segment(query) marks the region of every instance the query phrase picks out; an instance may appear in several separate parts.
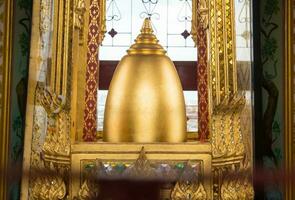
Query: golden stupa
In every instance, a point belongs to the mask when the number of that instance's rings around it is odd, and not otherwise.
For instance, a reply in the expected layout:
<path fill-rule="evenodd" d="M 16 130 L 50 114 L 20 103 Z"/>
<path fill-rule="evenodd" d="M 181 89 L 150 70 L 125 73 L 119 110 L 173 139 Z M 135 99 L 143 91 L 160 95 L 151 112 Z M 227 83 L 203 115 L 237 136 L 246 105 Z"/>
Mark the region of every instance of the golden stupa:
<path fill-rule="evenodd" d="M 103 140 L 107 142 L 141 142 L 145 143 L 160 142 L 184 142 L 186 139 L 186 118 L 184 98 L 181 83 L 174 65 L 157 39 L 153 32 L 150 19 L 146 18 L 140 33 L 132 46 L 127 51 L 127 55 L 123 57 L 116 69 L 111 82 L 107 98 L 104 117 L 104 121 Z"/>

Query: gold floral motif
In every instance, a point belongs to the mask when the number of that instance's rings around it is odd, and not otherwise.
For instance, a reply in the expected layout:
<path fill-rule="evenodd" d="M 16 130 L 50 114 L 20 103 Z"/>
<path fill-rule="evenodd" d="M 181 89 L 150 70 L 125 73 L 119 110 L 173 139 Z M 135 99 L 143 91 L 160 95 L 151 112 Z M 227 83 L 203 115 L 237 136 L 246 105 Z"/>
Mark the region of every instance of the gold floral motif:
<path fill-rule="evenodd" d="M 230 175 L 225 177 L 221 186 L 221 196 L 222 200 L 238 200 L 236 199 L 243 200 L 253 200 L 254 198 L 254 192 L 252 184 L 249 178 L 250 173 L 244 172 L 238 172 L 240 173 Z"/>
<path fill-rule="evenodd" d="M 241 129 L 241 123 L 240 119 L 241 117 L 241 113 L 245 106 L 246 101 L 244 94 L 236 93 L 230 97 L 228 96 L 225 98 L 223 100 L 220 104 L 215 106 L 213 113 L 212 120 L 212 153 L 214 158 L 224 157 L 239 156 L 244 154 L 245 150 L 243 137 Z"/>
<path fill-rule="evenodd" d="M 36 86 L 38 87 L 37 89 L 39 92 L 40 103 L 44 108 L 46 111 L 48 115 L 52 115 L 57 114 L 61 111 L 65 104 L 65 99 L 64 97 L 60 95 L 55 95 L 57 94 L 53 93 L 44 87 L 39 84 Z"/>
<path fill-rule="evenodd" d="M 73 200 L 89 200 L 98 199 L 100 190 L 98 184 L 97 184 L 93 181 L 86 179 L 82 185 L 78 193 L 78 196 L 73 198 L 75 199 Z"/>
<path fill-rule="evenodd" d="M 99 171 L 103 168 L 103 166 L 102 162 L 98 159 L 94 160 L 96 161 L 92 161 L 88 164 L 94 165 L 89 170 L 85 172 L 85 176 L 86 176 L 81 187 L 80 188 L 77 196 L 73 198 L 75 199 L 73 200 L 89 200 L 98 199 L 100 191 L 100 189 L 98 181 L 99 177 L 98 175 Z"/>
<path fill-rule="evenodd" d="M 185 182 L 177 182 L 171 194 L 171 199 L 174 200 L 205 200 L 207 199 L 207 195 L 203 185 L 204 184 L 200 183 L 187 181 Z"/>
<path fill-rule="evenodd" d="M 143 146 L 138 157 L 138 158 L 135 162 L 130 168 L 129 174 L 135 177 L 144 178 L 155 177 L 155 172 L 151 166 L 150 162 L 149 161 L 146 156 L 145 151 Z"/>
<path fill-rule="evenodd" d="M 33 169 L 31 187 L 30 199 L 35 200 L 55 200 L 64 199 L 67 193 L 66 185 L 64 181 L 64 177 L 62 172 L 57 169 L 51 164 L 46 165 L 48 166 L 44 165 L 38 169 Z"/>
<path fill-rule="evenodd" d="M 70 155 L 70 151 L 69 124 L 69 116 L 67 112 L 63 111 L 57 115 L 53 117 L 48 118 L 47 131 L 45 141 L 43 147 L 43 152 L 46 156 L 48 155 L 56 157 L 61 156 L 68 156 Z"/>
<path fill-rule="evenodd" d="M 226 200 L 234 200 L 238 199 L 245 200 L 250 200 L 254 199 L 254 192 L 251 180 L 251 164 L 249 159 L 245 159 L 244 161 L 232 161 L 228 160 L 224 162 L 219 162 L 218 167 L 213 167 L 213 185 L 214 199 L 219 200 L 219 199 Z"/>
<path fill-rule="evenodd" d="M 41 104 L 47 113 L 47 127 L 45 139 L 42 149 L 45 156 L 45 160 L 49 158 L 55 160 L 67 162 L 68 158 L 70 154 L 70 140 L 69 135 L 70 129 L 69 125 L 70 121 L 68 112 L 64 109 L 65 101 L 63 97 L 53 94 L 49 91 L 43 87 L 38 86 L 39 96 L 39 100 Z"/>
<path fill-rule="evenodd" d="M 66 186 L 62 179 L 60 177 L 54 176 L 53 177 L 49 177 L 37 178 L 33 180 L 31 191 L 32 191 L 31 195 L 31 199 L 36 200 L 55 200 L 62 199 L 65 197 L 66 193 Z"/>

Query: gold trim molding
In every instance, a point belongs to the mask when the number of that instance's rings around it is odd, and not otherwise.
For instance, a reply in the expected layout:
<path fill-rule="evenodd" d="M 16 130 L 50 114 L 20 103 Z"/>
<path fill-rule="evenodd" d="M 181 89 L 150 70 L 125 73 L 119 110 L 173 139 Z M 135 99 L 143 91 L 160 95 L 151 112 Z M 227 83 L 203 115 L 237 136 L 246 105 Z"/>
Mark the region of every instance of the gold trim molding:
<path fill-rule="evenodd" d="M 4 24 L 2 32 L 3 34 L 1 40 L 3 40 L 3 48 L 1 54 L 3 60 L 3 64 L 0 69 L 3 77 L 0 90 L 1 95 L 0 104 L 1 108 L 0 121 L 0 147 L 1 145 L 0 153 L 1 151 L 0 162 L 1 169 L 0 176 L 0 199 L 7 199 L 8 181 L 8 168 L 9 148 L 10 126 L 10 86 L 11 73 L 12 51 L 12 43 L 13 9 L 13 1 L 6 0 L 2 3 L 4 4 L 3 17 L 4 15 L 3 24 Z"/>
<path fill-rule="evenodd" d="M 284 145 L 284 149 L 285 155 L 284 160 L 285 172 L 290 175 L 286 177 L 291 177 L 292 173 L 294 173 L 294 155 L 295 149 L 294 130 L 294 117 L 295 113 L 294 106 L 294 72 L 293 65 L 294 67 L 294 62 L 293 58 L 294 54 L 293 50 L 295 43 L 295 34 L 293 29 L 294 21 L 293 17 L 294 15 L 294 1 L 285 1 L 285 80 L 284 85 L 285 91 L 285 99 L 284 110 L 285 124 Z M 291 178 L 287 178 L 286 180 L 284 192 L 284 199 L 289 200 L 293 200 L 295 197 L 294 193 L 295 189 L 294 182 Z"/>

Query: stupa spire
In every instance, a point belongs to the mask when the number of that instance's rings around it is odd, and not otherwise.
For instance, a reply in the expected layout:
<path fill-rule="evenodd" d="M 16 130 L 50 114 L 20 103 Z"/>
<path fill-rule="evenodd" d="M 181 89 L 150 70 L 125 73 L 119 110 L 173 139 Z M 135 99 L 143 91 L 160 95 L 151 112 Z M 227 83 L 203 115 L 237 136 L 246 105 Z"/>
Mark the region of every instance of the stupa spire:
<path fill-rule="evenodd" d="M 132 45 L 131 46 L 127 51 L 129 55 L 136 54 L 153 54 L 164 55 L 166 52 L 163 47 L 159 44 L 159 40 L 157 38 L 153 33 L 152 23 L 150 18 L 145 18 L 145 19 L 142 26 L 140 33 L 137 37 L 134 44 Z"/>

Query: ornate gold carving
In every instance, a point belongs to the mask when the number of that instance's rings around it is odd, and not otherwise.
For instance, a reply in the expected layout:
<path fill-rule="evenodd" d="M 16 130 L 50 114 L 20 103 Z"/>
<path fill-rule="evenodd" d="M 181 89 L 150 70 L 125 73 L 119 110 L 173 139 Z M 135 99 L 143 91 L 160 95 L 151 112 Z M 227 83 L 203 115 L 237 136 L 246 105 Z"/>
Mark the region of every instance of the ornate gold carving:
<path fill-rule="evenodd" d="M 40 84 L 38 84 L 37 87 L 38 87 L 37 89 L 39 93 L 38 95 L 40 99 L 40 103 L 44 108 L 46 111 L 48 115 L 52 115 L 60 113 L 63 108 L 65 104 L 65 99 L 63 96 L 59 95 L 57 95 L 53 93 Z"/>
<path fill-rule="evenodd" d="M 32 157 L 31 166 L 33 167 L 31 170 L 31 181 L 30 186 L 31 190 L 30 195 L 31 199 L 42 200 L 63 199 L 67 192 L 67 187 L 66 182 L 68 170 L 70 147 L 67 128 L 69 121 L 67 118 L 67 114 L 63 109 L 62 111 L 61 101 L 55 99 L 55 95 L 53 95 L 38 83 L 37 87 L 36 94 L 38 100 L 35 106 L 35 110 L 43 110 L 38 117 L 37 112 L 36 114 L 34 122 L 34 137 L 32 147 Z M 45 135 L 45 141 L 43 145 L 40 141 Z M 45 110 L 47 113 L 47 118 L 42 120 L 42 116 L 46 115 Z M 45 127 L 47 121 L 47 130 Z"/>
<path fill-rule="evenodd" d="M 219 200 L 219 199 L 232 200 L 240 199 L 243 200 L 250 200 L 254 199 L 254 190 L 252 185 L 251 176 L 251 169 L 250 160 L 246 158 L 242 161 L 226 160 L 218 161 L 213 169 L 213 183 L 214 199 Z"/>
<path fill-rule="evenodd" d="M 233 177 L 225 179 L 221 187 L 221 198 L 224 200 L 238 200 L 236 199 L 245 200 L 253 200 L 254 198 L 254 191 L 251 183 L 248 179 L 244 179 L 236 177 Z"/>
<path fill-rule="evenodd" d="M 240 121 L 241 113 L 245 105 L 245 95 L 237 92 L 236 50 L 235 41 L 234 11 L 233 0 L 224 1 L 220 0 L 210 1 L 209 6 L 210 17 L 209 28 L 210 69 L 210 102 L 212 106 L 210 112 L 212 113 L 211 122 L 212 144 L 212 154 L 214 158 L 242 156 L 245 150 L 242 132 L 241 131 L 241 123 Z"/>
<path fill-rule="evenodd" d="M 48 31 L 50 27 L 51 23 L 51 2 L 52 4 L 51 0 L 41 0 L 40 3 L 40 22 L 39 26 L 40 34 L 42 35 L 43 33 Z"/>
<path fill-rule="evenodd" d="M 205 200 L 207 199 L 207 195 L 203 185 L 201 184 L 203 183 L 199 183 L 187 181 L 185 182 L 177 182 L 171 194 L 171 199 L 174 200 Z"/>
<path fill-rule="evenodd" d="M 145 151 L 143 146 L 138 157 L 138 158 L 135 162 L 130 168 L 129 174 L 132 176 L 140 178 L 154 178 L 155 176 L 155 172 L 146 156 Z"/>
<path fill-rule="evenodd" d="M 198 32 L 197 27 L 200 26 L 204 28 L 204 29 L 208 29 L 209 27 L 209 9 L 208 0 L 193 0 L 192 3 L 192 27 L 191 32 L 192 38 L 194 41 L 196 45 L 197 43 L 197 36 Z"/>
<path fill-rule="evenodd" d="M 52 161 L 55 160 L 55 162 L 65 163 L 69 162 L 70 148 L 70 140 L 69 136 L 70 128 L 70 124 L 69 126 L 70 121 L 68 112 L 64 109 L 65 102 L 65 98 L 53 94 L 48 90 L 43 87 L 38 86 L 39 95 L 39 99 L 41 104 L 46 111 L 48 116 L 47 121 L 47 127 L 45 141 L 42 148 L 46 160 L 48 159 Z"/>
<path fill-rule="evenodd" d="M 234 24 L 233 0 L 225 1 L 217 0 L 215 1 L 210 1 L 209 9 L 210 15 L 209 31 L 210 35 L 209 43 L 210 49 L 210 76 L 212 101 L 213 107 L 218 105 L 226 98 L 230 95 L 236 94 L 237 90 L 237 78 L 235 45 Z"/>
<path fill-rule="evenodd" d="M 78 196 L 73 198 L 75 199 L 73 200 L 89 200 L 98 199 L 99 195 L 99 186 L 94 182 L 90 180 L 86 179 L 82 185 L 78 193 Z"/>
<path fill-rule="evenodd" d="M 33 179 L 31 189 L 31 199 L 34 200 L 55 200 L 62 199 L 65 197 L 66 193 L 66 186 L 64 182 L 61 177 L 56 176 L 52 176 L 52 177 L 47 176 L 45 177 L 44 177 Z"/>
<path fill-rule="evenodd" d="M 244 145 L 243 136 L 241 130 L 241 124 L 240 122 L 241 112 L 245 105 L 245 99 L 244 95 L 236 93 L 236 95 L 230 98 L 225 98 L 219 105 L 215 107 L 212 118 L 212 154 L 214 158 L 222 157 L 239 156 L 244 154 Z"/>
<path fill-rule="evenodd" d="M 82 45 L 84 40 L 84 30 L 85 22 L 84 18 L 86 10 L 86 5 L 85 0 L 75 0 L 74 17 L 74 27 L 79 30 L 79 45 Z"/>
<path fill-rule="evenodd" d="M 221 192 L 221 198 L 224 200 L 234 200 L 238 199 L 245 200 L 250 200 L 254 199 L 254 192 L 250 177 L 251 172 L 246 169 L 242 168 L 238 170 L 240 171 L 235 172 L 231 171 L 229 173 L 225 173 L 224 176 L 223 183 L 222 181 L 221 189 L 220 194 Z"/>
<path fill-rule="evenodd" d="M 98 199 L 100 192 L 100 188 L 98 182 L 100 169 L 103 168 L 102 162 L 98 159 L 94 161 L 96 162 L 91 162 L 92 166 L 89 170 L 85 172 L 85 176 L 86 176 L 80 189 L 79 190 L 78 194 L 75 198 L 74 196 L 74 200 L 89 200 Z"/>
<path fill-rule="evenodd" d="M 69 128 L 70 130 L 69 123 L 69 116 L 67 112 L 63 111 L 53 117 L 48 118 L 47 131 L 46 138 L 43 147 L 43 151 L 45 154 L 45 156 L 51 156 L 49 157 L 56 156 L 62 156 L 68 157 L 70 154 L 70 149 Z M 65 158 L 63 159 L 69 160 L 69 158 Z"/>
<path fill-rule="evenodd" d="M 171 194 L 171 199 L 174 200 L 199 200 L 203 200 L 207 199 L 207 195 L 204 187 L 202 182 L 201 181 L 201 171 L 196 171 L 193 169 L 191 161 L 188 161 L 185 166 L 183 170 L 183 172 L 179 178 Z"/>
<path fill-rule="evenodd" d="M 201 26 L 202 26 L 206 29 L 208 29 L 209 23 L 209 9 L 208 0 L 199 0 L 198 5 L 198 13 L 200 18 Z"/>
<path fill-rule="evenodd" d="M 62 167 L 55 166 L 51 163 L 46 164 L 48 165 L 43 165 L 38 168 L 34 168 L 33 170 L 31 184 L 30 189 L 31 187 L 30 199 L 37 200 L 53 200 L 64 199 L 67 193 L 67 187 L 64 180 L 66 176 L 66 171 L 62 169 Z"/>
<path fill-rule="evenodd" d="M 48 88 L 38 86 L 35 96 L 32 140 L 30 181 L 30 199 L 60 199 L 67 198 L 68 180 L 67 174 L 70 162 L 69 155 L 73 153 L 73 157 L 77 158 L 88 156 L 95 159 L 96 153 L 101 159 L 119 158 L 129 157 L 124 160 L 130 164 L 130 160 L 138 150 L 141 144 L 119 144 L 115 148 L 111 143 L 108 150 L 98 150 L 106 147 L 104 143 L 95 143 L 94 147 L 84 143 L 74 144 L 73 148 L 81 148 L 74 153 L 70 150 L 69 132 L 70 122 L 69 111 L 73 113 L 74 118 L 76 114 L 76 103 L 71 109 L 66 105 L 70 100 L 77 98 L 74 93 L 74 98 L 66 98 L 72 94 L 65 89 L 72 87 L 69 83 L 73 80 L 69 77 L 73 69 L 67 67 L 71 60 L 70 56 L 72 49 L 79 46 L 71 46 L 71 37 L 73 24 L 77 30 L 88 27 L 88 22 L 84 21 L 85 1 L 81 0 L 69 1 L 57 1 L 51 13 L 54 17 L 53 50 L 55 54 L 52 59 L 50 82 Z M 218 198 L 230 199 L 252 197 L 253 190 L 249 176 L 250 172 L 241 179 L 236 176 L 229 176 L 228 172 L 233 164 L 237 164 L 243 157 L 244 150 L 243 137 L 240 126 L 240 114 L 244 104 L 244 94 L 238 94 L 235 88 L 236 83 L 234 38 L 232 0 L 226 1 L 216 0 L 212 1 L 204 0 L 194 1 L 194 22 L 192 28 L 192 35 L 196 35 L 196 16 L 204 28 L 210 28 L 209 34 L 210 60 L 209 73 L 211 101 L 215 108 L 210 111 L 213 115 L 210 125 L 212 126 L 212 138 L 213 164 L 223 166 L 213 170 L 215 174 L 221 181 L 213 184 L 220 189 L 215 193 Z M 176 144 L 172 147 L 168 147 L 169 152 L 162 148 L 163 144 L 146 144 L 146 149 L 152 149 L 153 153 L 148 154 L 149 158 L 159 160 L 164 158 L 180 160 L 187 159 L 188 155 L 197 160 L 206 156 L 206 161 L 202 161 L 208 167 L 203 170 L 210 169 L 211 155 L 209 146 L 204 154 L 204 146 L 184 144 Z M 211 199 L 211 182 L 205 182 L 179 180 L 171 194 L 171 199 Z M 77 199 L 93 199 L 99 195 L 98 183 L 91 178 L 87 178 L 81 183 L 73 183 L 76 192 L 81 185 Z M 132 169 L 130 173 L 140 177 L 154 175 L 153 167 L 142 149 L 138 158 L 130 168 Z M 99 18 L 93 19 L 97 24 L 99 20 L 100 31 L 99 44 L 103 39 L 105 30 L 105 0 L 93 0 L 94 4 L 99 6 L 94 11 L 100 13 Z M 47 12 L 45 6 L 45 2 L 53 2 L 43 0 L 44 5 L 38 19 Z M 247 196 L 236 194 L 238 190 L 245 190 Z M 216 163 L 218 159 L 224 159 L 224 163 Z M 40 32 L 44 31 L 46 27 L 40 26 Z M 78 121 L 74 121 L 73 126 L 77 126 Z M 243 170 L 236 166 L 235 171 Z M 96 164 L 96 170 L 101 164 Z M 112 152 L 111 155 L 105 152 Z M 80 162 L 73 162 L 74 165 Z M 74 56 L 76 51 L 72 51 Z M 80 68 L 77 73 L 81 73 Z M 42 173 L 46 175 L 40 177 Z M 224 178 L 228 175 L 229 179 Z M 232 158 L 237 160 L 229 160 Z"/>

